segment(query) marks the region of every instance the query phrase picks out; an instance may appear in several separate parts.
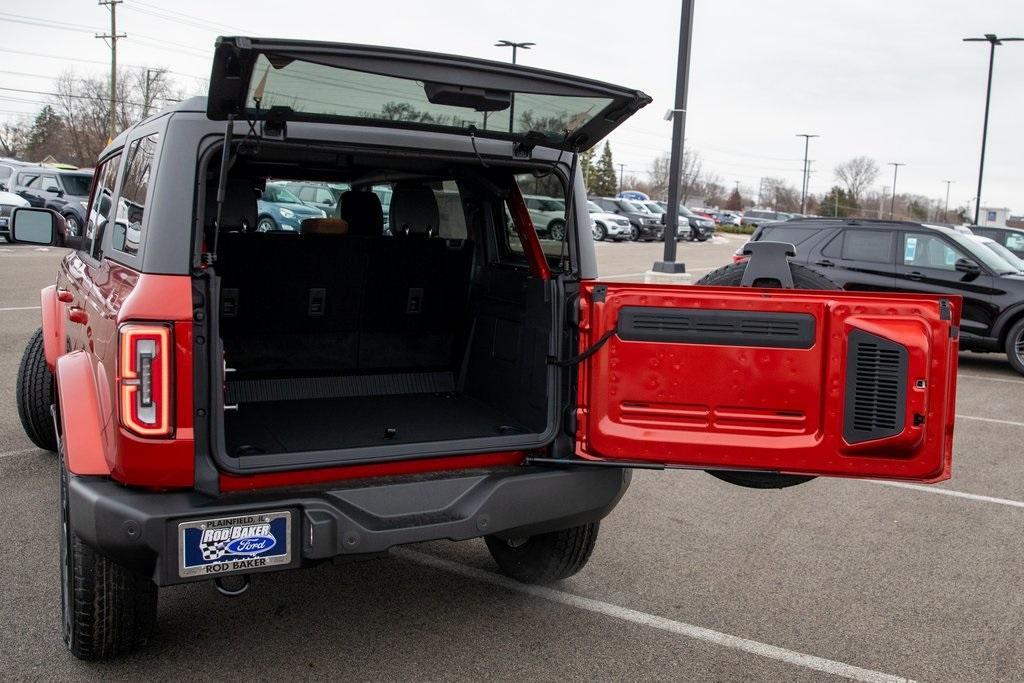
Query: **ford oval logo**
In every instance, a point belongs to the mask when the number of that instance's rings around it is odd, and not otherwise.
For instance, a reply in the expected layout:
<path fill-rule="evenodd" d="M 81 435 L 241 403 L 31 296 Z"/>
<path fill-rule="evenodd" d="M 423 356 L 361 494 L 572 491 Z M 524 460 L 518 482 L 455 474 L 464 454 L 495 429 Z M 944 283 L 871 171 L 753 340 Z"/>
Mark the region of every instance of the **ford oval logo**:
<path fill-rule="evenodd" d="M 276 539 L 272 536 L 261 536 L 252 536 L 236 539 L 229 542 L 225 548 L 224 555 L 256 555 L 267 551 L 273 548 L 276 544 Z"/>

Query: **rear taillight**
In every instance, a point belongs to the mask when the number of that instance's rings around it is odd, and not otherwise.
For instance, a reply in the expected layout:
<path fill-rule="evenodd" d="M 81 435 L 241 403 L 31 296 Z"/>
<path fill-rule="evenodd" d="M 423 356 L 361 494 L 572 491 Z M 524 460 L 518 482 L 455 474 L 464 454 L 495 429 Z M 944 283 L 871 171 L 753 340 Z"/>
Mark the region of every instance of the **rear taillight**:
<path fill-rule="evenodd" d="M 168 437 L 173 431 L 172 417 L 173 413 L 171 389 L 173 381 L 171 331 L 170 326 L 159 324 L 133 324 L 122 325 L 119 329 L 119 363 L 118 372 L 121 424 L 131 432 L 144 437 Z"/>

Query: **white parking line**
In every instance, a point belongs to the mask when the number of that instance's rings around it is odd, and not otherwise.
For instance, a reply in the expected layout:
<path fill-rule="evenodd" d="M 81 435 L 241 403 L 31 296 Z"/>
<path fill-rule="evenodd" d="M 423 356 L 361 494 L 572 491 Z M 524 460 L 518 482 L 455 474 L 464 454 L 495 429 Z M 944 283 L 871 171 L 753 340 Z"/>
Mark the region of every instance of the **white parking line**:
<path fill-rule="evenodd" d="M 1024 501 L 1019 501 L 975 494 L 936 487 L 900 482 L 876 480 L 867 480 L 871 483 L 900 488 L 908 489 L 927 493 L 943 495 L 982 502 L 1020 508 L 1024 508 Z"/>
<path fill-rule="evenodd" d="M 601 275 L 599 279 L 605 279 L 619 277 L 633 277 L 645 275 L 650 271 L 640 271 L 642 272 L 626 273 L 619 273 L 607 275 Z M 722 266 L 714 266 L 710 267 L 705 267 L 689 269 L 685 272 L 692 273 L 707 272 L 718 268 Z"/>
<path fill-rule="evenodd" d="M 857 681 L 889 683 L 908 679 L 823 658 L 724 633 L 547 587 L 523 584 L 503 576 L 406 548 L 392 548 L 391 554 L 430 567 L 542 599 L 708 643 L 813 670 Z"/>
<path fill-rule="evenodd" d="M 0 312 L 13 311 L 39 310 L 40 310 L 42 306 L 29 306 L 27 307 L 4 307 L 0 308 Z"/>
<path fill-rule="evenodd" d="M 1005 420 L 958 414 L 955 415 L 956 419 L 962 419 L 978 421 L 989 423 L 1002 424 L 1007 425 L 1024 427 L 1024 422 Z"/>
<path fill-rule="evenodd" d="M 974 379 L 1017 384 L 1024 384 L 1024 380 L 1005 378 L 988 376 L 986 375 L 976 375 L 959 373 L 958 378 Z"/>
<path fill-rule="evenodd" d="M 24 449 L 14 450 L 12 451 L 0 452 L 0 458 L 4 458 L 36 452 L 40 452 L 40 448 L 26 448 Z"/>

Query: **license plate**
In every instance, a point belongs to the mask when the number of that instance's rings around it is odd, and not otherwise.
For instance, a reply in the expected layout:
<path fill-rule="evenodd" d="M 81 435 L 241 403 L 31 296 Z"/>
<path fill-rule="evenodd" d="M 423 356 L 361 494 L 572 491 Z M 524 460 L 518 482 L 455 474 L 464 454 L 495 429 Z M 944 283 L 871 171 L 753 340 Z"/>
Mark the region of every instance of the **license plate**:
<path fill-rule="evenodd" d="M 183 522 L 178 525 L 179 566 L 179 577 L 218 576 L 234 573 L 245 573 L 278 565 L 288 565 L 292 559 L 291 536 L 292 513 L 288 511 L 279 511 Z"/>

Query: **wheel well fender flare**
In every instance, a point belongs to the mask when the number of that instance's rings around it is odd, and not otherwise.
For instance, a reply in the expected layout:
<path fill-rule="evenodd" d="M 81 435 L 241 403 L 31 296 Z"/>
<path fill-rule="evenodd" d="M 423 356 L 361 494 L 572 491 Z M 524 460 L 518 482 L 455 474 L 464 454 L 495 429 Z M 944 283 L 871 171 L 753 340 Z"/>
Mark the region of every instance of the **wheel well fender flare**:
<path fill-rule="evenodd" d="M 62 324 L 61 307 L 56 297 L 56 285 L 51 285 L 41 290 L 41 322 L 45 361 L 51 372 L 55 372 L 56 362 L 61 352 Z"/>
<path fill-rule="evenodd" d="M 78 350 L 60 356 L 57 360 L 55 374 L 61 441 L 68 471 L 76 475 L 88 475 L 109 476 L 111 472 L 104 445 L 104 421 L 101 415 L 97 381 L 89 357 L 85 351 Z M 61 397 L 65 395 L 73 399 L 74 409 L 64 409 Z"/>
<path fill-rule="evenodd" d="M 997 319 L 993 329 L 993 337 L 999 339 L 1001 345 L 1005 342 L 1005 336 L 1013 325 L 1024 316 L 1024 303 L 1019 303 L 1005 310 Z"/>

